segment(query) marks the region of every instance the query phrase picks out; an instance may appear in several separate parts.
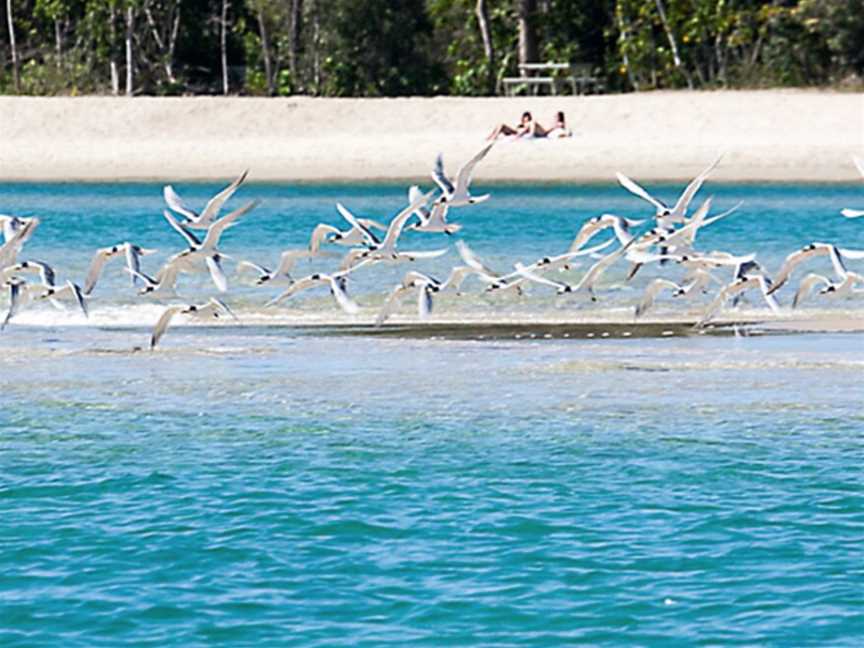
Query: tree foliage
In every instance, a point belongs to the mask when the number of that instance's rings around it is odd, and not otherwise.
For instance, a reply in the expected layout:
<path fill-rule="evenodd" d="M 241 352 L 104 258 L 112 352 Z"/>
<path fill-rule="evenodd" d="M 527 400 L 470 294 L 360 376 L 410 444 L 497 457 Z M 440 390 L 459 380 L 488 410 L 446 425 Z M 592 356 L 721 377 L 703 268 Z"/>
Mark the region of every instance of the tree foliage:
<path fill-rule="evenodd" d="M 265 95 L 382 96 L 449 94 L 482 95 L 494 93 L 501 77 L 518 75 L 520 56 L 549 61 L 590 63 L 614 90 L 690 87 L 698 88 L 859 83 L 864 70 L 864 0 L 5 0 L 0 11 L 3 26 L 8 26 L 7 7 L 11 8 L 12 28 L 0 30 L 0 92 L 14 92 L 13 48 L 17 58 L 22 94 L 66 94 L 122 92 L 128 75 L 132 94 L 222 93 L 223 59 L 230 92 Z M 223 8 L 226 12 L 224 48 L 222 44 Z"/>

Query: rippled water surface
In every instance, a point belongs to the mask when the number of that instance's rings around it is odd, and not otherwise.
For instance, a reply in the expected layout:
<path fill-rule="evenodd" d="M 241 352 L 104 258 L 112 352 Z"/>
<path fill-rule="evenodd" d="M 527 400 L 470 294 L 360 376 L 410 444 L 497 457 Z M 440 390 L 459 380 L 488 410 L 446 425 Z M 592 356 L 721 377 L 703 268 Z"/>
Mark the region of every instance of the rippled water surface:
<path fill-rule="evenodd" d="M 286 326 L 173 327 L 156 353 L 144 352 L 152 319 L 97 325 L 35 317 L 9 327 L 0 337 L 0 646 L 191 645 L 569 645 L 860 645 L 864 636 L 864 345 L 860 334 L 687 336 L 617 339 L 452 339 L 367 336 Z M 44 221 L 29 251 L 75 276 L 85 268 L 94 247 L 133 237 L 166 253 L 177 245 L 160 221 L 158 185 L 13 185 L 0 191 L 3 212 L 39 213 Z M 839 218 L 838 208 L 864 203 L 860 187 L 719 186 L 715 190 L 721 207 L 744 199 L 751 207 L 714 233 L 706 246 L 744 252 L 757 248 L 771 266 L 800 244 L 822 238 L 864 248 L 864 224 Z M 641 205 L 611 187 L 493 187 L 493 200 L 460 218 L 471 246 L 502 264 L 567 245 L 577 222 L 599 210 L 641 215 Z M 226 236 L 225 252 L 258 258 L 303 241 L 309 226 L 331 214 L 334 199 L 360 207 L 399 206 L 401 187 L 249 187 L 244 195 L 263 198 L 259 225 L 241 223 Z M 127 279 L 115 268 L 95 295 L 94 313 L 131 303 Z M 370 275 L 356 286 L 358 301 L 373 301 L 380 279 Z M 248 305 L 261 298 L 252 288 L 236 287 L 225 298 Z M 212 187 L 192 185 L 184 193 L 201 200 Z M 295 308 L 325 308 L 328 302 L 311 298 Z M 852 299 L 842 307 L 856 316 L 858 305 Z M 416 238 L 429 250 L 441 241 Z"/>

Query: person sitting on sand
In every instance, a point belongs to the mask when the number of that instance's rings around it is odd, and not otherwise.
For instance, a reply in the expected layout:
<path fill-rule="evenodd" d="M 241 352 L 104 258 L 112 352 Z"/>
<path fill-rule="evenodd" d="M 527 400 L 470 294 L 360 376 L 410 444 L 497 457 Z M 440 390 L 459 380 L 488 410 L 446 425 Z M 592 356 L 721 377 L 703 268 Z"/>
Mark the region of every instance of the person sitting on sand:
<path fill-rule="evenodd" d="M 566 123 L 565 116 L 563 111 L 558 111 L 556 114 L 555 124 L 553 128 L 546 132 L 545 136 L 551 138 L 555 138 L 572 137 L 572 131 L 566 127 Z"/>
<path fill-rule="evenodd" d="M 528 110 L 522 113 L 519 125 L 515 128 L 503 123 L 497 126 L 490 134 L 486 140 L 492 140 L 502 135 L 509 136 L 515 136 L 520 137 L 525 135 L 532 134 L 532 128 L 535 123 L 531 114 Z"/>

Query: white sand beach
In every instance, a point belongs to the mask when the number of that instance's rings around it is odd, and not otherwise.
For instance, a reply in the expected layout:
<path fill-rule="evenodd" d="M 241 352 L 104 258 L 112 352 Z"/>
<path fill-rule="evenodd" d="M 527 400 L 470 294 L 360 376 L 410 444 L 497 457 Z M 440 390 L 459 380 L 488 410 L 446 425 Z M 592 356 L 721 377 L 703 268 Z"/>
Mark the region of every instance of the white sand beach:
<path fill-rule="evenodd" d="M 61 97 L 57 98 L 0 97 L 0 180 L 188 180 L 232 177 L 247 167 L 253 180 L 348 180 L 425 178 L 438 151 L 453 168 L 475 151 L 497 122 L 516 123 L 522 110 L 531 110 L 541 123 L 551 123 L 555 111 L 564 110 L 575 136 L 562 140 L 501 141 L 476 175 L 484 180 L 567 181 L 609 180 L 617 169 L 643 180 L 688 179 L 722 150 L 727 155 L 713 177 L 720 180 L 852 181 L 858 177 L 849 157 L 854 153 L 864 154 L 864 94 L 820 91 L 772 90 L 760 91 L 669 92 L 573 97 L 352 99 L 204 97 L 164 98 Z"/>

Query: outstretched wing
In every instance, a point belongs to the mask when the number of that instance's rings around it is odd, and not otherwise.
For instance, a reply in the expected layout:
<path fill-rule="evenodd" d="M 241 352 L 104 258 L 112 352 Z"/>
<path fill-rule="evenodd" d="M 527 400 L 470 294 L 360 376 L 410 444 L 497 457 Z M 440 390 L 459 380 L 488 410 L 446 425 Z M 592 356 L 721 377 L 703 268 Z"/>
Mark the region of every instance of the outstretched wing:
<path fill-rule="evenodd" d="M 163 190 L 163 196 L 166 203 L 170 209 L 186 217 L 189 221 L 198 222 L 200 217 L 194 210 L 187 206 L 180 196 L 177 194 L 171 185 L 166 185 Z"/>
<path fill-rule="evenodd" d="M 450 180 L 445 174 L 443 164 L 443 157 L 440 152 L 436 158 L 435 165 L 432 172 L 432 178 L 445 194 L 452 194 L 455 188 Z"/>
<path fill-rule="evenodd" d="M 470 183 L 473 177 L 473 173 L 476 166 L 488 153 L 494 145 L 494 139 L 476 154 L 459 169 L 456 179 L 456 189 L 457 193 L 462 192 L 467 192 Z"/>
<path fill-rule="evenodd" d="M 225 202 L 229 199 L 246 178 L 249 170 L 245 170 L 240 176 L 223 190 L 210 199 L 205 207 L 198 220 L 198 224 L 205 225 L 212 223 L 216 218 Z"/>
<path fill-rule="evenodd" d="M 643 188 L 638 184 L 620 172 L 616 172 L 616 176 L 620 184 L 626 189 L 635 195 L 652 204 L 658 210 L 665 210 L 669 208 L 666 205 L 652 196 Z"/>
<path fill-rule="evenodd" d="M 170 306 L 162 314 L 159 319 L 151 334 L 150 349 L 154 349 L 167 330 L 173 317 L 183 308 L 176 306 Z"/>

